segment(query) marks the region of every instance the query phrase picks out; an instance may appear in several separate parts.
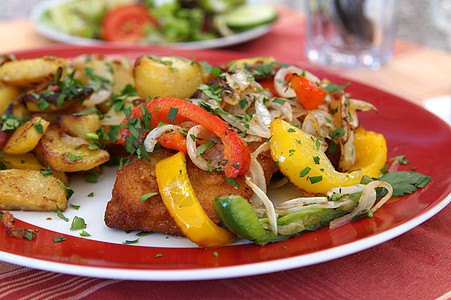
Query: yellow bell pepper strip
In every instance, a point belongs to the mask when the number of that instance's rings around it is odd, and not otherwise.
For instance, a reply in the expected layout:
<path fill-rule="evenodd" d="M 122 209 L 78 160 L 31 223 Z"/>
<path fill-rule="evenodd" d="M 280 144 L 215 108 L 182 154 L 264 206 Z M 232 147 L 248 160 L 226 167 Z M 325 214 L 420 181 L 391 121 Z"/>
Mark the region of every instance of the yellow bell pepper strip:
<path fill-rule="evenodd" d="M 221 119 L 217 116 L 211 114 L 200 107 L 192 103 L 185 100 L 173 98 L 156 98 L 150 100 L 142 106 L 139 106 L 133 109 L 129 117 L 122 122 L 121 134 L 121 138 L 118 143 L 124 145 L 126 142 L 126 137 L 132 135 L 129 126 L 133 126 L 129 120 L 143 119 L 143 110 L 146 115 L 152 115 L 147 119 L 153 129 L 161 122 L 167 123 L 178 124 L 189 120 L 201 125 L 209 131 L 219 137 L 224 145 L 224 158 L 225 164 L 224 171 L 226 176 L 230 178 L 234 178 L 239 175 L 244 175 L 248 172 L 250 165 L 250 151 L 248 146 L 242 137 Z M 186 142 L 175 145 L 171 149 L 186 152 Z M 140 129 L 135 129 L 139 134 L 138 139 L 141 141 L 146 134 Z"/>
<path fill-rule="evenodd" d="M 348 173 L 343 173 L 336 171 L 334 167 L 324 152 L 319 149 L 319 145 L 313 137 L 305 133 L 296 127 L 280 119 L 276 119 L 270 123 L 271 140 L 269 141 L 271 154 L 273 159 L 278 165 L 281 172 L 296 186 L 307 193 L 314 194 L 326 194 L 331 188 L 357 185 L 364 174 L 359 170 Z"/>
<path fill-rule="evenodd" d="M 227 230 L 215 224 L 207 215 L 202 208 L 195 195 L 187 174 L 185 156 L 183 152 L 178 152 L 177 154 L 162 160 L 156 164 L 156 176 L 160 194 L 168 211 L 182 231 L 184 235 L 199 246 L 204 247 L 214 247 L 221 246 L 232 243 L 236 238 L 234 234 Z"/>
<path fill-rule="evenodd" d="M 372 131 L 367 131 L 361 127 L 358 127 L 354 134 L 354 139 L 353 143 L 355 147 L 355 162 L 352 169 L 361 169 L 363 174 L 372 177 L 377 177 L 382 174 L 380 170 L 385 166 L 387 155 L 387 148 L 385 139 L 383 135 Z"/>

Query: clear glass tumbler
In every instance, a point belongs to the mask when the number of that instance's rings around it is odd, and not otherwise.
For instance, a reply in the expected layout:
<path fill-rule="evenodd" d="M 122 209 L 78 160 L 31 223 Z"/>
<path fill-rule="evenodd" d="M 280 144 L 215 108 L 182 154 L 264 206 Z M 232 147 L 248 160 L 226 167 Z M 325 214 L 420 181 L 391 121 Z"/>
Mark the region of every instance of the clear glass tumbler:
<path fill-rule="evenodd" d="M 396 22 L 397 0 L 307 0 L 307 14 L 306 55 L 310 61 L 321 65 L 347 69 L 353 69 L 366 68 L 377 69 L 391 60 L 392 56 L 393 43 L 396 36 Z"/>

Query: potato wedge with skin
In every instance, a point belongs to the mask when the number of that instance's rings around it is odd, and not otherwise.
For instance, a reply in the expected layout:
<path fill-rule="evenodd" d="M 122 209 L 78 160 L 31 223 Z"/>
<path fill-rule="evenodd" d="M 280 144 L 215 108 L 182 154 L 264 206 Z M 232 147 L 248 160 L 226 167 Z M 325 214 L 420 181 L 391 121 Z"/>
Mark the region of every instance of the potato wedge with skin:
<path fill-rule="evenodd" d="M 13 169 L 30 170 L 39 171 L 47 169 L 41 164 L 33 153 L 26 153 L 18 155 L 4 153 L 0 152 L 0 164 L 3 164 L 6 169 Z M 69 180 L 67 176 L 64 172 L 56 171 L 51 170 L 52 175 L 64 182 L 65 184 L 69 184 Z"/>
<path fill-rule="evenodd" d="M 108 152 L 102 149 L 90 150 L 86 144 L 83 144 L 75 146 L 67 142 L 71 137 L 56 125 L 51 124 L 35 149 L 35 153 L 39 161 L 45 166 L 50 165 L 53 170 L 65 172 L 74 172 L 90 170 L 108 161 L 110 156 Z"/>
<path fill-rule="evenodd" d="M 200 83 L 204 83 L 204 70 L 199 64 L 183 58 L 174 56 L 166 56 L 159 58 L 145 56 L 141 56 L 136 60 L 133 72 L 136 90 L 141 98 L 145 99 L 149 97 L 158 97 L 179 98 L 183 99 L 192 95 L 197 89 Z"/>
<path fill-rule="evenodd" d="M 50 79 L 57 72 L 58 68 L 63 68 L 64 71 L 67 67 L 67 63 L 64 58 L 44 57 L 29 59 L 22 59 L 5 62 L 4 64 L 0 66 L 0 80 L 3 84 L 12 86 L 28 88 L 36 86 L 38 84 Z"/>
<path fill-rule="evenodd" d="M 0 113 L 4 113 L 10 104 L 19 96 L 21 92 L 19 88 L 11 86 L 8 86 L 0 84 Z"/>
<path fill-rule="evenodd" d="M 69 133 L 70 135 L 78 137 L 85 137 L 85 133 L 95 133 L 101 126 L 100 120 L 98 114 L 89 114 L 85 115 L 65 115 L 57 117 L 57 121 L 63 130 Z"/>
<path fill-rule="evenodd" d="M 12 133 L 3 149 L 4 152 L 10 154 L 21 154 L 26 153 L 34 149 L 43 135 L 50 123 L 40 117 L 35 117 L 20 126 Z"/>
<path fill-rule="evenodd" d="M 63 212 L 67 207 L 67 200 L 66 189 L 62 186 L 60 180 L 52 176 L 44 176 L 39 171 L 11 169 L 9 170 L 0 170 L 0 209 L 5 210 L 49 211 L 56 211 L 56 204 Z"/>

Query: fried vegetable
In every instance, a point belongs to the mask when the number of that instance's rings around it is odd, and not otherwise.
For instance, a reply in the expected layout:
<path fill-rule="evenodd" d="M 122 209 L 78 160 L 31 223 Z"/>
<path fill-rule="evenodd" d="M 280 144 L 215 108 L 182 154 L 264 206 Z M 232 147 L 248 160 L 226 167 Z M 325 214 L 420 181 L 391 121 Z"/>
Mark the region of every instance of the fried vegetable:
<path fill-rule="evenodd" d="M 171 56 L 165 56 L 160 58 L 152 56 L 142 56 L 136 60 L 134 70 L 135 87 L 139 95 L 144 99 L 151 97 L 171 97 L 184 99 L 192 95 L 200 84 L 204 82 L 204 73 L 203 69 L 199 64 L 181 57 Z"/>
<path fill-rule="evenodd" d="M 69 180 L 64 172 L 55 171 L 44 167 L 38 160 L 35 155 L 31 152 L 17 155 L 4 153 L 0 152 L 0 165 L 2 164 L 7 169 L 14 169 L 29 170 L 40 171 L 44 174 L 48 175 L 52 175 L 64 182 L 65 184 L 69 184 Z"/>
<path fill-rule="evenodd" d="M 0 113 L 4 113 L 8 107 L 20 94 L 20 89 L 16 87 L 10 86 L 8 86 L 0 84 Z"/>
<path fill-rule="evenodd" d="M 67 206 L 66 189 L 61 184 L 62 181 L 52 176 L 45 176 L 38 171 L 28 170 L 22 170 L 12 169 L 10 170 L 0 170 L 0 209 L 5 210 L 20 210 L 43 211 L 56 211 L 56 204 L 61 210 L 65 210 Z"/>
<path fill-rule="evenodd" d="M 343 173 L 336 171 L 324 152 L 322 152 L 313 137 L 303 132 L 296 127 L 283 120 L 277 119 L 271 122 L 271 131 L 270 148 L 273 159 L 279 166 L 280 170 L 292 183 L 305 192 L 312 194 L 324 194 L 335 186 L 351 186 L 359 183 L 363 174 L 359 170 L 349 173 Z"/>
<path fill-rule="evenodd" d="M 361 169 L 363 174 L 372 177 L 377 177 L 381 174 L 381 170 L 385 165 L 387 157 L 387 147 L 385 139 L 383 135 L 375 132 L 367 131 L 361 127 L 356 129 L 354 136 L 355 155 L 355 162 L 352 169 L 356 170 Z"/>
<path fill-rule="evenodd" d="M 85 133 L 95 133 L 101 126 L 99 116 L 96 114 L 89 114 L 85 115 L 65 115 L 57 117 L 57 121 L 61 128 L 68 133 L 73 136 L 80 137 L 85 137 Z"/>
<path fill-rule="evenodd" d="M 0 80 L 2 84 L 28 88 L 33 87 L 52 78 L 59 68 L 63 68 L 64 71 L 67 67 L 67 63 L 64 58 L 46 57 L 39 57 L 41 58 L 27 59 L 22 59 L 9 61 L 0 66 Z"/>
<path fill-rule="evenodd" d="M 50 123 L 40 117 L 34 117 L 34 118 L 21 125 L 12 133 L 3 149 L 4 153 L 15 154 L 21 154 L 26 153 L 34 149 L 47 129 Z"/>
<path fill-rule="evenodd" d="M 87 144 L 78 144 L 78 139 L 73 143 L 73 138 L 66 133 L 59 127 L 51 124 L 39 143 L 36 148 L 36 155 L 40 162 L 45 166 L 51 166 L 52 169 L 65 172 L 75 172 L 89 170 L 94 168 L 108 161 L 110 156 L 107 151 L 100 149 L 91 150 Z"/>
<path fill-rule="evenodd" d="M 225 229 L 216 225 L 208 216 L 203 209 L 195 195 L 187 174 L 185 156 L 181 151 L 176 154 L 160 161 L 156 165 L 156 174 L 159 190 L 164 203 L 168 211 L 182 231 L 186 237 L 198 245 L 204 247 L 214 247 L 221 246 L 232 243 L 236 238 L 232 233 Z"/>

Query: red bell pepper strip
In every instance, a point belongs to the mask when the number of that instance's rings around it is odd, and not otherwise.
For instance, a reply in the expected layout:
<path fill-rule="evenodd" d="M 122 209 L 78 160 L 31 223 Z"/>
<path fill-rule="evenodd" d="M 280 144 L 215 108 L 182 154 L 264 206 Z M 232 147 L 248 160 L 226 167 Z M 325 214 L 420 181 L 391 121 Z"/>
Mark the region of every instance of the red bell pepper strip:
<path fill-rule="evenodd" d="M 311 82 L 307 79 L 297 74 L 293 73 L 291 76 L 291 85 L 295 92 L 297 97 L 306 109 L 311 110 L 316 108 L 324 102 L 326 95 L 327 97 L 327 92 L 320 88 L 315 83 Z"/>
<path fill-rule="evenodd" d="M 186 137 L 185 135 L 178 131 L 173 131 L 175 132 L 167 133 L 163 133 L 158 139 L 158 143 L 165 148 L 170 149 L 177 150 L 187 154 Z"/>
<path fill-rule="evenodd" d="M 174 98 L 155 98 L 144 104 L 146 114 L 151 113 L 149 120 L 151 127 L 154 128 L 161 122 L 166 123 L 179 124 L 186 121 L 191 121 L 201 125 L 221 139 L 224 146 L 224 159 L 226 163 L 224 170 L 226 176 L 230 178 L 234 178 L 239 175 L 244 175 L 248 172 L 250 164 L 250 151 L 248 145 L 240 135 L 226 124 L 224 121 L 217 116 L 211 114 L 200 107 L 185 100 Z M 132 135 L 126 125 L 134 118 L 142 118 L 143 108 L 139 106 L 133 109 L 129 117 L 122 122 L 121 134 L 121 138 L 118 143 L 124 145 L 126 140 L 125 137 Z M 183 145 L 181 142 L 178 146 L 172 147 L 172 149 L 186 152 L 186 141 Z M 139 129 L 140 135 L 138 140 L 142 141 L 145 134 Z M 181 140 L 177 136 L 175 140 Z"/>

